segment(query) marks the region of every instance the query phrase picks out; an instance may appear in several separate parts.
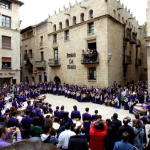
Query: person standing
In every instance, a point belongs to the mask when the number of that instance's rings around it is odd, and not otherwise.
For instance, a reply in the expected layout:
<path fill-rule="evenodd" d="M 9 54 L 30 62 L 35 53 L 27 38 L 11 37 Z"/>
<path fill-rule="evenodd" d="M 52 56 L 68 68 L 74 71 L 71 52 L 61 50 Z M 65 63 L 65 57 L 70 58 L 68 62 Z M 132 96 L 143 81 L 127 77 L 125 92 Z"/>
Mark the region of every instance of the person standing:
<path fill-rule="evenodd" d="M 70 137 L 68 149 L 71 150 L 89 150 L 89 149 L 86 138 L 84 137 L 86 136 L 82 136 L 80 135 L 81 129 L 80 127 L 75 127 L 74 132 L 77 134 L 75 135 Z"/>
<path fill-rule="evenodd" d="M 134 150 L 133 144 L 132 146 L 128 141 L 129 141 L 129 134 L 127 132 L 123 132 L 122 135 L 122 141 L 118 142 L 115 143 L 114 148 L 113 150 Z"/>
<path fill-rule="evenodd" d="M 71 135 L 72 136 L 76 134 L 69 129 L 71 129 L 71 125 L 68 121 L 66 124 L 65 122 L 65 131 L 61 132 L 60 136 L 59 134 L 58 143 L 58 147 L 59 147 L 65 150 L 68 150 L 68 146 Z"/>

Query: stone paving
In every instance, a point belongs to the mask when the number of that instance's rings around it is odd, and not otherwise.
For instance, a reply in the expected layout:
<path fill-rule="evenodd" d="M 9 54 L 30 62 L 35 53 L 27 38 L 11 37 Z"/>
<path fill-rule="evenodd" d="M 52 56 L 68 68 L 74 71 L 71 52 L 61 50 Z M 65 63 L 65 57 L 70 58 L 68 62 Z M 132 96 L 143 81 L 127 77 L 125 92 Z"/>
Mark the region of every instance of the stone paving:
<path fill-rule="evenodd" d="M 78 109 L 82 115 L 85 111 L 85 108 L 88 107 L 89 107 L 89 114 L 94 114 L 94 112 L 96 109 L 100 112 L 97 113 L 100 115 L 102 115 L 103 119 L 112 118 L 110 117 L 114 114 L 112 113 L 118 113 L 119 119 L 120 120 L 122 121 L 124 117 L 128 116 L 132 118 L 130 119 L 134 119 L 134 114 L 130 114 L 128 110 L 124 110 L 123 107 L 121 109 L 111 108 L 113 107 L 108 107 L 103 104 L 104 105 L 96 104 L 95 104 L 91 102 L 87 102 L 79 103 L 77 100 L 68 98 L 63 96 L 60 96 L 48 94 L 47 93 L 45 102 L 49 102 L 47 103 L 52 104 L 52 106 L 53 112 L 56 108 L 56 106 L 62 107 L 60 106 L 64 105 L 65 109 L 64 110 L 69 112 L 69 116 L 70 115 L 74 105 L 77 105 Z M 147 131 L 150 129 L 150 125 L 146 125 Z"/>

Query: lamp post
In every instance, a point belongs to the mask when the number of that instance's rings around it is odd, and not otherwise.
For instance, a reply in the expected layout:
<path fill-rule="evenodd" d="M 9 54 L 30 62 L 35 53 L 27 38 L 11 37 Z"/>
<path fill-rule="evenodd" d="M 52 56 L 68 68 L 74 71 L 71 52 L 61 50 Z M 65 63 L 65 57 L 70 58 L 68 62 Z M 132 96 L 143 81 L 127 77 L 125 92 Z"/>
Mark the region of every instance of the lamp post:
<path fill-rule="evenodd" d="M 108 53 L 108 61 L 109 63 L 112 57 L 112 53 Z"/>

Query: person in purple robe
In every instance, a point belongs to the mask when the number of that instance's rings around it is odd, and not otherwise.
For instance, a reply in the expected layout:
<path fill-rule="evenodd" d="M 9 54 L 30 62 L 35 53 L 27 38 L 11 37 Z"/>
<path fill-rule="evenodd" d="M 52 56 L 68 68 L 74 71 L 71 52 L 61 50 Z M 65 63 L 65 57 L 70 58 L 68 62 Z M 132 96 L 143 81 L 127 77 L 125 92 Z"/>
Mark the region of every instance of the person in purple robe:
<path fill-rule="evenodd" d="M 82 119 L 84 123 L 83 122 L 84 129 L 85 127 L 85 132 L 88 136 L 89 138 L 89 133 L 91 122 L 92 119 L 90 114 L 88 114 L 89 112 L 89 108 L 85 108 L 85 112 L 86 111 L 83 115 L 82 113 Z"/>
<path fill-rule="evenodd" d="M 31 101 L 27 101 L 28 107 L 27 105 L 26 110 L 30 110 L 32 113 L 33 107 L 31 105 Z"/>
<path fill-rule="evenodd" d="M 64 111 L 64 106 L 61 106 L 61 110 L 58 115 L 59 120 L 61 121 L 64 117 L 65 112 Z"/>
<path fill-rule="evenodd" d="M 78 118 L 80 121 L 81 117 L 80 111 L 77 110 L 77 106 L 75 104 L 73 107 L 74 111 L 71 112 L 71 117 L 73 120 L 77 120 Z"/>
<path fill-rule="evenodd" d="M 12 106 L 14 106 L 16 110 L 18 110 L 17 99 L 18 98 L 13 98 Z"/>
<path fill-rule="evenodd" d="M 95 112 L 95 115 L 92 115 L 92 120 L 90 121 L 94 122 L 97 121 L 98 117 L 99 117 L 98 112 L 98 110 L 93 111 Z"/>
<path fill-rule="evenodd" d="M 1 97 L 0 100 L 0 111 L 4 109 L 3 99 Z"/>
<path fill-rule="evenodd" d="M 81 91 L 82 93 L 81 87 L 76 93 L 77 101 L 80 102 L 81 102 L 81 93 L 82 95 Z"/>
<path fill-rule="evenodd" d="M 49 110 L 50 114 L 53 114 L 53 111 L 51 107 L 53 106 L 50 104 L 49 105 Z"/>
<path fill-rule="evenodd" d="M 34 108 L 33 113 L 33 117 L 39 117 L 42 121 L 44 117 L 43 114 L 42 114 L 40 109 L 39 108 L 39 104 L 38 103 L 34 103 L 35 110 Z"/>
<path fill-rule="evenodd" d="M 55 83 L 53 85 L 53 94 L 56 95 L 57 95 L 57 87 Z"/>
<path fill-rule="evenodd" d="M 116 93 L 116 97 L 118 100 L 118 101 L 115 106 L 116 108 L 120 109 L 121 107 L 121 94 L 120 93 Z"/>
<path fill-rule="evenodd" d="M 8 124 L 9 127 L 14 127 L 14 126 L 18 127 L 19 123 L 18 118 L 17 120 L 18 113 L 17 115 L 17 111 L 13 111 L 12 113 L 12 117 L 9 119 Z"/>
<path fill-rule="evenodd" d="M 56 110 L 54 112 L 54 122 L 60 123 L 59 122 L 59 117 L 58 119 L 59 111 L 59 106 L 56 106 Z"/>
<path fill-rule="evenodd" d="M 62 95 L 62 85 L 60 83 L 58 86 L 58 95 Z"/>
<path fill-rule="evenodd" d="M 127 91 L 125 96 L 124 109 L 125 110 L 129 110 L 128 102 L 130 101 L 130 96 L 128 91 Z"/>
<path fill-rule="evenodd" d="M 94 89 L 92 93 L 92 103 L 96 103 L 95 94 L 96 96 L 96 90 Z"/>

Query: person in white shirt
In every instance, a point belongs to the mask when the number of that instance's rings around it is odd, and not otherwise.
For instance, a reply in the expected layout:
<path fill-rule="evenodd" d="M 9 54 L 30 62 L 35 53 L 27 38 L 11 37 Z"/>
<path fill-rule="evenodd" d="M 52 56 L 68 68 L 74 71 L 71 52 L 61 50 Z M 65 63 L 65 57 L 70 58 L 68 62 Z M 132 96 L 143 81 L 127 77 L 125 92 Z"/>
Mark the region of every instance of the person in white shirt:
<path fill-rule="evenodd" d="M 60 135 L 58 139 L 58 147 L 63 148 L 61 149 L 67 150 L 68 148 L 69 140 L 71 136 L 75 135 L 75 133 L 70 130 L 71 128 L 71 123 L 67 122 L 66 124 L 65 122 L 65 131 L 63 131 Z"/>

